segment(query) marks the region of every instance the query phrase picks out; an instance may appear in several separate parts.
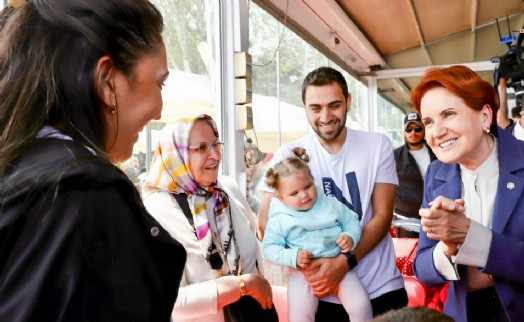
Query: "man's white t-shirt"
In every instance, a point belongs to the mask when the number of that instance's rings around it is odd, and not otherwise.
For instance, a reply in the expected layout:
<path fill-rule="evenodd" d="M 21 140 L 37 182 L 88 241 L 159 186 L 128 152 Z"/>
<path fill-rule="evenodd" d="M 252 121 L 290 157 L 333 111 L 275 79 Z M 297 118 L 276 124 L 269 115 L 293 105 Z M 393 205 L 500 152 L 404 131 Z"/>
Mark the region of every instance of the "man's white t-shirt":
<path fill-rule="evenodd" d="M 419 168 L 422 178 L 425 179 L 425 174 L 428 167 L 431 161 L 428 149 L 426 145 L 422 145 L 422 148 L 418 150 L 414 150 L 410 149 L 409 152 L 414 158 Z"/>
<path fill-rule="evenodd" d="M 299 146 L 305 148 L 310 158 L 309 166 L 317 186 L 322 187 L 325 194 L 334 196 L 349 207 L 359 215 L 361 227 L 365 226 L 373 216 L 371 201 L 374 183 L 387 183 L 398 185 L 398 180 L 392 146 L 388 138 L 382 134 L 354 130 L 347 128 L 347 136 L 343 147 L 339 153 L 335 155 L 328 153 L 320 143 L 314 132 L 279 148 L 271 160 L 268 167 L 272 167 L 278 162 L 293 155 L 292 148 Z M 355 270 L 372 299 L 391 291 L 399 289 L 404 287 L 403 279 L 396 266 L 395 255 L 391 238 L 388 233 L 376 246 L 373 250 L 360 260 Z M 339 302 L 336 297 L 330 296 L 322 299 L 331 302 Z M 264 191 L 272 192 L 271 188 L 265 186 Z"/>

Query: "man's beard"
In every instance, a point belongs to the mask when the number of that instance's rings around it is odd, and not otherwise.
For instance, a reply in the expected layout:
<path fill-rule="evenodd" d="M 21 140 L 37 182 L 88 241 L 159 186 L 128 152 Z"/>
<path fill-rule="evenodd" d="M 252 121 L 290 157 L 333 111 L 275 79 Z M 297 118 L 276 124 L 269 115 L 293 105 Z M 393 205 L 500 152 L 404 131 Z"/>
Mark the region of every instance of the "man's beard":
<path fill-rule="evenodd" d="M 424 139 L 419 140 L 421 141 L 413 142 L 409 142 L 406 140 L 407 145 L 410 147 L 421 147 L 423 145 L 424 141 Z"/>
<path fill-rule="evenodd" d="M 339 126 L 336 130 L 334 134 L 330 134 L 329 136 L 320 132 L 320 126 L 316 127 L 315 126 L 311 126 L 313 130 L 317 135 L 319 137 L 323 140 L 327 142 L 328 142 L 337 138 L 341 133 L 344 130 L 347 118 L 347 113 L 345 113 L 342 122 L 340 122 Z"/>

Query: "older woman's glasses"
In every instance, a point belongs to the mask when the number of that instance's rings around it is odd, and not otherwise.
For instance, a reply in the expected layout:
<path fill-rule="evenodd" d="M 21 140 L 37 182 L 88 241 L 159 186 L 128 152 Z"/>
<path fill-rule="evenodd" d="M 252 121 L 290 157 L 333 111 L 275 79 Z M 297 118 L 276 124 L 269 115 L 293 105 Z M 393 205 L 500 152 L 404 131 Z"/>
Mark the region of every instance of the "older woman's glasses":
<path fill-rule="evenodd" d="M 221 152 L 224 144 L 223 142 L 217 142 L 219 141 L 212 143 L 211 144 L 207 142 L 201 142 L 196 145 L 187 147 L 189 150 L 193 150 L 198 152 L 201 153 L 209 153 L 212 147 L 216 152 Z"/>
<path fill-rule="evenodd" d="M 417 126 L 413 127 L 409 126 L 405 128 L 405 132 L 408 133 L 412 132 L 413 130 L 418 133 L 419 133 L 424 129 L 420 126 Z"/>

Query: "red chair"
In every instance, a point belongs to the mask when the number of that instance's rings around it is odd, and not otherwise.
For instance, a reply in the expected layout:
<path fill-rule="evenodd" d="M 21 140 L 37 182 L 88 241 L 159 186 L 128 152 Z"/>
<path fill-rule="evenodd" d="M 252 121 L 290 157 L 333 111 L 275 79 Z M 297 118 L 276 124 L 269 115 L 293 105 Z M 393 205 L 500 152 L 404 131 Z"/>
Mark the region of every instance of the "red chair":
<path fill-rule="evenodd" d="M 408 307 L 414 307 L 427 306 L 427 295 L 425 286 L 414 276 L 404 276 L 404 283 L 406 291 L 408 295 Z"/>
<path fill-rule="evenodd" d="M 439 311 L 443 311 L 444 305 L 447 298 L 447 289 L 449 285 L 448 283 L 441 286 L 427 287 L 414 276 L 413 264 L 418 246 L 418 239 L 414 238 L 393 238 L 397 266 L 403 276 L 406 290 L 408 295 L 408 306 L 412 307 L 421 306 L 425 306 Z"/>

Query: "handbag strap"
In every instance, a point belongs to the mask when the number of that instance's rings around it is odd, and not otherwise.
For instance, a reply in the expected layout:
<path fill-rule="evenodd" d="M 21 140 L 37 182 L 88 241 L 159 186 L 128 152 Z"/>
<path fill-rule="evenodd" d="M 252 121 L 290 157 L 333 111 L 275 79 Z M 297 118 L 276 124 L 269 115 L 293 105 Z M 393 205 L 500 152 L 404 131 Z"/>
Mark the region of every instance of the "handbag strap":
<path fill-rule="evenodd" d="M 192 213 L 189 207 L 188 199 L 186 194 L 182 193 L 180 194 L 172 193 L 178 204 L 191 226 L 194 228 L 194 224 L 193 217 Z"/>
<path fill-rule="evenodd" d="M 183 193 L 178 194 L 174 193 L 172 193 L 173 196 L 176 200 L 179 206 L 187 219 L 191 226 L 195 229 L 192 212 L 191 212 L 188 201 L 187 195 Z M 261 275 L 258 263 L 258 260 L 255 260 L 255 263 L 256 269 L 259 275 Z M 239 268 L 237 274 L 241 274 L 242 271 L 240 267 L 240 260 L 239 263 Z M 215 250 L 216 248 L 213 242 L 212 246 Z M 231 216 L 231 212 L 229 214 L 230 218 L 230 220 L 232 220 Z M 214 267 L 213 267 L 215 269 L 219 269 Z M 229 212 L 230 212 L 231 211 L 229 208 Z M 196 236 L 196 232 L 195 230 L 195 234 Z"/>
<path fill-rule="evenodd" d="M 197 234 L 194 223 L 193 216 L 189 206 L 188 199 L 187 195 L 183 193 L 180 194 L 172 193 L 178 204 L 185 216 L 189 223 L 192 227 L 196 237 Z M 223 262 L 218 252 L 218 249 L 213 241 L 211 244 L 211 254 L 208 260 L 212 268 L 220 272 L 222 271 Z"/>

